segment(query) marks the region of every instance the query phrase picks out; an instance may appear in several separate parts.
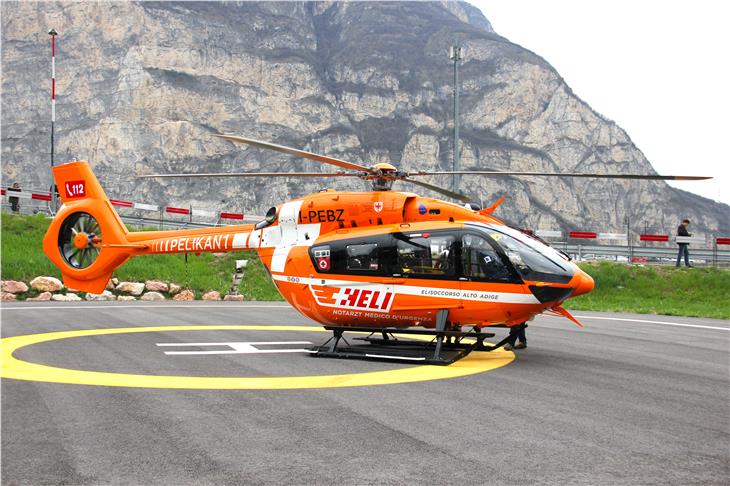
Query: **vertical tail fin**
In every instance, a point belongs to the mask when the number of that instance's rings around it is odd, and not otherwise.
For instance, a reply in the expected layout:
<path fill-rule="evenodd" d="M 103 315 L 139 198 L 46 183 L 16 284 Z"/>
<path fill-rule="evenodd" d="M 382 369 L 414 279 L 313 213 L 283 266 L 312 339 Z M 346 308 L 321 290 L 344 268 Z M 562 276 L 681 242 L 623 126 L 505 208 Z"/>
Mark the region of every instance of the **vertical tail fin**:
<path fill-rule="evenodd" d="M 43 240 L 44 253 L 61 271 L 65 285 L 70 288 L 96 293 L 102 292 L 113 271 L 130 257 L 133 245 L 129 245 L 127 238 L 128 231 L 114 209 L 88 164 L 82 161 L 58 166 L 53 169 L 53 174 L 63 205 L 53 220 Z"/>

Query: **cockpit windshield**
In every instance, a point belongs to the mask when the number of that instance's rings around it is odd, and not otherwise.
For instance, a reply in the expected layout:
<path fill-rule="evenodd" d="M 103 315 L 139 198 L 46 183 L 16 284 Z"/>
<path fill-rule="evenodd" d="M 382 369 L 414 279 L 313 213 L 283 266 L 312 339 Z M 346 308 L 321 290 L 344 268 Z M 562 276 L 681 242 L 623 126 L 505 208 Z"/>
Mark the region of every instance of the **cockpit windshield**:
<path fill-rule="evenodd" d="M 564 283 L 569 281 L 574 273 L 572 265 L 568 263 L 567 259 L 558 252 L 521 232 L 505 226 L 479 225 L 480 229 L 484 231 L 502 248 L 512 264 L 524 280 L 535 281 L 557 282 Z"/>

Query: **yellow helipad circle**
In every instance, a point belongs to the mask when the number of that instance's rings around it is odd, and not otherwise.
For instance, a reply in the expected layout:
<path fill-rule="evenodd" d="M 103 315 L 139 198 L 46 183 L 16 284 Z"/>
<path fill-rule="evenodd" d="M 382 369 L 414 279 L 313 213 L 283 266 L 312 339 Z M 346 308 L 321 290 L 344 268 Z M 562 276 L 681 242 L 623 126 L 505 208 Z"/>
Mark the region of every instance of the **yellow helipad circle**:
<path fill-rule="evenodd" d="M 294 389 L 350 387 L 406 383 L 458 377 L 489 371 L 509 364 L 516 356 L 511 352 L 500 350 L 489 352 L 474 352 L 450 366 L 422 365 L 382 371 L 332 375 L 262 377 L 221 377 L 175 376 L 132 374 L 78 370 L 42 365 L 21 360 L 14 357 L 14 352 L 22 347 L 52 341 L 79 337 L 131 333 L 174 331 L 223 330 L 308 331 L 324 331 L 322 327 L 306 326 L 200 325 L 196 326 L 167 326 L 78 330 L 25 335 L 1 339 L 2 361 L 0 368 L 0 378 L 70 384 L 104 386 L 148 388 L 197 389 Z"/>

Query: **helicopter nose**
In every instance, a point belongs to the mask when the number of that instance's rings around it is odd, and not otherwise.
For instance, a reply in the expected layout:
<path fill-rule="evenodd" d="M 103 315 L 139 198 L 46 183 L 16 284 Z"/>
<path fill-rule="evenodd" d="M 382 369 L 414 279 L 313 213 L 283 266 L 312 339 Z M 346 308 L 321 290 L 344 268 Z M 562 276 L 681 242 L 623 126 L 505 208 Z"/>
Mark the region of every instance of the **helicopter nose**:
<path fill-rule="evenodd" d="M 575 289 L 572 294 L 572 297 L 581 295 L 589 293 L 594 289 L 595 284 L 593 278 L 589 275 L 583 271 L 579 269 L 574 277 L 574 281 Z"/>

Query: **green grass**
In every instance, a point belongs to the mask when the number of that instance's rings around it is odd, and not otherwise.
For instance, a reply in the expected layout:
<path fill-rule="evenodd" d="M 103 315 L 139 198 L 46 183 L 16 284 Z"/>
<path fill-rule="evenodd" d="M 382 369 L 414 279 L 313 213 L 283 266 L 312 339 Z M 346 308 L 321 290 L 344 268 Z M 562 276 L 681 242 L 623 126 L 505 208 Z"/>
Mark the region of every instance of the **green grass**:
<path fill-rule="evenodd" d="M 566 307 L 571 309 L 676 315 L 730 319 L 730 270 L 713 268 L 686 268 L 639 266 L 632 266 L 608 262 L 582 263 L 582 268 L 594 278 L 596 285 L 593 293 L 568 300 Z M 141 281 L 155 279 L 177 283 L 196 292 L 198 296 L 209 290 L 217 290 L 223 294 L 228 292 L 236 259 L 248 259 L 249 263 L 239 290 L 247 300 L 282 300 L 254 251 L 227 253 L 218 257 L 205 252 L 199 256 L 189 254 L 187 264 L 184 255 L 156 255 L 133 258 L 114 273 L 121 280 Z M 60 278 L 60 273 L 42 253 L 42 239 L 50 220 L 42 216 L 22 216 L 3 213 L 1 229 L 2 279 L 28 281 L 37 275 L 48 275 Z M 24 298 L 36 294 L 30 291 Z"/>
<path fill-rule="evenodd" d="M 238 291 L 248 300 L 283 300 L 269 278 L 255 251 L 227 252 L 220 257 L 209 253 L 202 253 L 199 257 L 189 253 L 186 263 L 185 254 L 143 256 L 131 259 L 113 274 L 122 281 L 143 281 L 153 279 L 176 283 L 193 290 L 199 296 L 208 290 L 216 290 L 224 294 L 228 293 L 235 266 L 235 259 L 248 259 L 249 263 Z M 2 213 L 1 236 L 2 278 L 9 280 L 20 280 L 28 282 L 39 274 L 61 278 L 60 272 L 46 257 L 42 251 L 42 239 L 51 220 L 41 215 L 33 216 L 13 215 Z M 35 291 L 19 297 L 34 296 Z"/>
<path fill-rule="evenodd" d="M 641 266 L 604 262 L 581 263 L 581 268 L 593 277 L 596 282 L 594 292 L 567 301 L 565 307 L 577 310 L 611 311 L 730 319 L 730 270 L 715 268 L 686 268 Z"/>
<path fill-rule="evenodd" d="M 61 277 L 60 271 L 50 262 L 42 251 L 42 240 L 50 221 L 47 217 L 40 215 L 31 216 L 13 215 L 3 212 L 1 216 L 0 233 L 0 258 L 2 279 L 13 280 L 21 280 L 26 282 L 35 277 L 41 275 Z"/>

